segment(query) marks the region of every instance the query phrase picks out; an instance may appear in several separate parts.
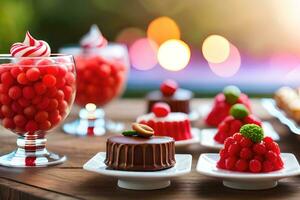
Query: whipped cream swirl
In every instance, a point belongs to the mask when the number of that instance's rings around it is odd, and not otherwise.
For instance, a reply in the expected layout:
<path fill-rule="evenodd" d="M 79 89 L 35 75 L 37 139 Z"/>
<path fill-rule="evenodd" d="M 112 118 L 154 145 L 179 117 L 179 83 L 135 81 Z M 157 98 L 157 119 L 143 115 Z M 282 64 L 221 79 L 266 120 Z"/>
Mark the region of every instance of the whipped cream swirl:
<path fill-rule="evenodd" d="M 24 43 L 16 43 L 11 46 L 10 52 L 13 57 L 49 57 L 51 53 L 51 50 L 47 42 L 46 42 L 42 40 L 37 40 L 30 35 L 29 31 L 27 31 L 25 38 L 23 42 Z"/>
<path fill-rule="evenodd" d="M 85 35 L 84 35 L 80 41 L 80 45 L 84 48 L 98 48 L 105 47 L 107 45 L 107 41 L 102 34 L 97 25 L 92 25 L 89 32 Z"/>

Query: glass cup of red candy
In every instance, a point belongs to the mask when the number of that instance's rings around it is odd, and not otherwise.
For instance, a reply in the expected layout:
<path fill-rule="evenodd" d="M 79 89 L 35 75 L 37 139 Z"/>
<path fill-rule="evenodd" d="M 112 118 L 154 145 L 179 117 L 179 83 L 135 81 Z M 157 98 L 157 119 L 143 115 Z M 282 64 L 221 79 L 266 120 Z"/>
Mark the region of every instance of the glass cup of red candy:
<path fill-rule="evenodd" d="M 18 58 L 7 55 L 0 55 L 0 113 L 1 125 L 5 128 L 18 135 L 16 150 L 6 155 L 0 156 L 0 165 L 12 167 L 39 167 L 63 163 L 67 158 L 50 152 L 46 149 L 46 140 L 45 135 L 60 124 L 66 117 L 69 113 L 74 100 L 76 88 L 75 71 L 74 61 L 72 56 L 58 54 L 54 54 L 48 57 L 24 57 Z"/>
<path fill-rule="evenodd" d="M 126 83 L 129 66 L 129 61 L 127 48 L 122 45 L 114 43 L 110 43 L 106 46 L 101 48 L 90 48 L 86 49 L 81 47 L 74 47 L 62 48 L 60 52 L 74 55 L 76 65 L 77 77 L 77 92 L 75 102 L 80 108 L 78 119 L 72 122 L 64 124 L 63 129 L 66 133 L 81 136 L 101 136 L 108 132 L 120 132 L 125 126 L 121 123 L 115 122 L 106 118 L 103 107 L 122 94 Z"/>

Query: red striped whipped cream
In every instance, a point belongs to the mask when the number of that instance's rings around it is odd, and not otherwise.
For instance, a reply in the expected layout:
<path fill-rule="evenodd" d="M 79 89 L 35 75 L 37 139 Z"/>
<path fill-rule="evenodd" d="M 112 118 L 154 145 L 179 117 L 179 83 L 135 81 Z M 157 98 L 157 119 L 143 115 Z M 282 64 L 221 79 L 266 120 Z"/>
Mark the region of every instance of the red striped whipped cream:
<path fill-rule="evenodd" d="M 51 50 L 47 42 L 46 42 L 42 40 L 37 40 L 30 35 L 29 31 L 27 31 L 25 38 L 23 42 L 24 43 L 16 43 L 11 46 L 10 52 L 13 57 L 49 57 L 51 53 Z"/>
<path fill-rule="evenodd" d="M 89 31 L 86 35 L 84 35 L 80 41 L 80 45 L 84 48 L 98 48 L 105 47 L 107 45 L 107 41 L 102 34 L 97 25 L 92 25 Z"/>

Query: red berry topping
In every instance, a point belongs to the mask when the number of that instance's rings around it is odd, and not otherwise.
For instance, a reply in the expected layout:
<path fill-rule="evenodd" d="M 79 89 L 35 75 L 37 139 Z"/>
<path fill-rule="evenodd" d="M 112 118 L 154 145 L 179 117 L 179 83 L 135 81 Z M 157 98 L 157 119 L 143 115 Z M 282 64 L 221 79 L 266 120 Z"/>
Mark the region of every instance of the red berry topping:
<path fill-rule="evenodd" d="M 260 161 L 255 159 L 254 159 L 250 161 L 249 164 L 249 168 L 251 172 L 256 173 L 260 172 L 262 168 L 262 165 Z"/>
<path fill-rule="evenodd" d="M 242 148 L 240 152 L 240 158 L 247 160 L 251 159 L 253 155 L 251 149 L 246 147 L 244 148 Z"/>
<path fill-rule="evenodd" d="M 226 169 L 231 170 L 233 170 L 235 167 L 237 159 L 234 157 L 228 157 L 225 161 L 225 165 Z"/>
<path fill-rule="evenodd" d="M 266 153 L 266 146 L 262 143 L 258 143 L 253 146 L 253 150 L 256 154 L 263 155 Z"/>
<path fill-rule="evenodd" d="M 164 96 L 172 96 L 176 91 L 178 87 L 178 84 L 173 80 L 165 80 L 162 84 L 160 88 L 161 91 Z"/>
<path fill-rule="evenodd" d="M 168 104 L 164 103 L 155 103 L 152 108 L 152 112 L 154 113 L 156 117 L 163 117 L 167 116 L 170 112 L 170 106 Z"/>
<path fill-rule="evenodd" d="M 235 167 L 235 169 L 238 171 L 242 172 L 247 170 L 248 168 L 248 162 L 246 160 L 240 159 L 236 162 Z"/>

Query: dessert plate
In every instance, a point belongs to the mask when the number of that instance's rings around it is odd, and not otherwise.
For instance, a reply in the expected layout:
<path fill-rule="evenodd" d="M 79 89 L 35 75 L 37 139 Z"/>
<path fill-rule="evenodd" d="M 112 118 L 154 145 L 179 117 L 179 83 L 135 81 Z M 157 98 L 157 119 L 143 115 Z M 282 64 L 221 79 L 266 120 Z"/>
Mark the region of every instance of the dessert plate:
<path fill-rule="evenodd" d="M 190 139 L 185 140 L 175 141 L 175 146 L 178 147 L 183 147 L 191 144 L 195 144 L 199 143 L 200 139 L 200 137 L 201 131 L 197 128 L 192 128 L 191 130 L 192 138 Z"/>
<path fill-rule="evenodd" d="M 218 150 L 219 149 L 223 148 L 223 144 L 221 144 L 215 141 L 214 138 L 217 132 L 217 129 L 215 128 L 209 128 L 207 129 L 202 129 L 200 135 L 200 144 L 205 147 Z M 274 129 L 272 125 L 268 122 L 263 122 L 263 125 L 262 125 L 266 136 L 268 136 L 272 138 L 273 140 L 278 141 L 280 140 L 280 138 L 278 134 Z"/>
<path fill-rule="evenodd" d="M 276 103 L 273 99 L 269 98 L 264 98 L 266 99 L 262 99 L 261 102 L 263 106 L 269 113 L 270 114 L 275 117 L 282 123 L 286 125 L 291 131 L 298 135 L 300 135 L 300 125 L 291 118 L 286 115 L 284 111 L 283 111 L 276 106 Z"/>
<path fill-rule="evenodd" d="M 188 154 L 175 154 L 176 163 L 174 167 L 164 170 L 147 172 L 139 171 L 129 171 L 115 170 L 107 168 L 104 162 L 106 156 L 106 152 L 100 152 L 97 154 L 86 163 L 84 164 L 83 169 L 94 172 L 104 175 L 118 178 L 118 187 L 122 188 L 134 190 L 152 190 L 164 188 L 168 187 L 171 184 L 170 179 L 187 174 L 191 171 L 192 160 L 192 156 Z"/>
<path fill-rule="evenodd" d="M 206 154 L 201 154 L 196 168 L 197 172 L 206 176 L 221 179 L 223 180 L 223 185 L 227 187 L 235 189 L 248 190 L 259 190 L 272 188 L 277 186 L 278 180 L 289 177 L 293 176 L 300 175 L 300 167 L 298 162 L 296 158 L 293 154 L 289 153 L 282 153 L 281 156 L 284 163 L 284 168 L 280 170 L 272 172 L 266 173 L 251 173 L 230 171 L 216 168 L 216 164 L 219 159 L 219 155 L 212 153 L 208 153 Z"/>

